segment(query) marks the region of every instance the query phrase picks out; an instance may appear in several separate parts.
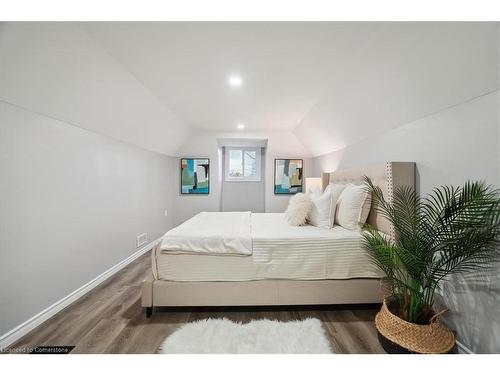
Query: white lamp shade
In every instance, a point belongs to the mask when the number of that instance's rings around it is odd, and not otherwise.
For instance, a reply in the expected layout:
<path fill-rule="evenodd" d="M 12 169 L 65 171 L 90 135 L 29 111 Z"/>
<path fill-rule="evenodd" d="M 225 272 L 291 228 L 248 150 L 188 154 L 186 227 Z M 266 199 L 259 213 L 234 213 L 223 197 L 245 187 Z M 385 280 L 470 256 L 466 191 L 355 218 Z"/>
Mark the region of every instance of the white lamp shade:
<path fill-rule="evenodd" d="M 305 180 L 305 192 L 307 193 L 318 190 L 322 192 L 322 178 L 320 177 L 307 177 Z"/>

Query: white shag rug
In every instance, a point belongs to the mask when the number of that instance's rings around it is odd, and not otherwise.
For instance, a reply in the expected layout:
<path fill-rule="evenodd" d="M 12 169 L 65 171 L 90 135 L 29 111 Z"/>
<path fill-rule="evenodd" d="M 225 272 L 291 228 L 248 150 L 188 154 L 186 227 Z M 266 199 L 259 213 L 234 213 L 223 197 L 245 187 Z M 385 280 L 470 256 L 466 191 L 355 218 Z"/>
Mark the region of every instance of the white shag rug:
<path fill-rule="evenodd" d="M 301 321 L 282 322 L 267 320 L 255 320 L 246 324 L 238 323 L 225 319 L 210 319 L 197 321 L 184 325 L 165 339 L 159 350 L 159 354 L 331 354 L 329 341 L 324 332 L 321 321 L 315 318 L 311 318 Z"/>

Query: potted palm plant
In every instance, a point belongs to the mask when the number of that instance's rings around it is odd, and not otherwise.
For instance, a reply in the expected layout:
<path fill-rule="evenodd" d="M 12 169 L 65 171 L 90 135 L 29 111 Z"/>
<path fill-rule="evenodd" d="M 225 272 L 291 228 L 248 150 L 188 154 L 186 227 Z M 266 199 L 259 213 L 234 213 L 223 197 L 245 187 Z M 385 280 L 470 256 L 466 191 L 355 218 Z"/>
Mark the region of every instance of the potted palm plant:
<path fill-rule="evenodd" d="M 395 189 L 391 202 L 385 199 L 381 189 L 373 184 L 369 178 L 365 177 L 365 182 L 372 195 L 372 203 L 377 211 L 392 223 L 394 231 L 393 236 L 386 236 L 369 225 L 365 225 L 364 244 L 374 263 L 385 273 L 385 282 L 390 291 L 376 317 L 375 322 L 382 346 L 389 352 L 444 353 L 450 351 L 456 342 L 453 333 L 438 320 L 441 313 L 434 310 L 435 293 L 449 274 L 468 272 L 494 268 L 500 252 L 500 191 L 486 185 L 482 182 L 468 182 L 462 187 L 445 186 L 434 189 L 432 193 L 422 199 L 411 187 L 402 187 Z"/>

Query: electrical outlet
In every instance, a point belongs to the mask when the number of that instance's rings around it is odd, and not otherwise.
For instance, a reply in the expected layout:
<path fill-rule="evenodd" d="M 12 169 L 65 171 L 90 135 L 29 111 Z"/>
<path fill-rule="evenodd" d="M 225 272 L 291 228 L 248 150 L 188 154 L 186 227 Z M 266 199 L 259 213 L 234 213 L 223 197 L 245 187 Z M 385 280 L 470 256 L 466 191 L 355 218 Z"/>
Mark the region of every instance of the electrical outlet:
<path fill-rule="evenodd" d="M 164 211 L 164 216 L 167 217 L 168 215 L 168 211 L 166 208 Z"/>
<path fill-rule="evenodd" d="M 146 233 L 145 233 L 138 235 L 136 238 L 136 247 L 139 248 L 148 243 L 148 234 Z"/>

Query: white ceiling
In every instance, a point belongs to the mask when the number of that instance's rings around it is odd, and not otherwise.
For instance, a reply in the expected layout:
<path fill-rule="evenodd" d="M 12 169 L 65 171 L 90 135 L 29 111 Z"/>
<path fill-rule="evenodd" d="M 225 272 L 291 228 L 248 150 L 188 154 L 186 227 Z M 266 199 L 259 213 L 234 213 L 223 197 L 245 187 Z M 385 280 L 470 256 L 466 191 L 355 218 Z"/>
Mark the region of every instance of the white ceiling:
<path fill-rule="evenodd" d="M 365 23 L 266 23 L 240 22 L 184 23 L 143 23 L 139 22 L 117 23 L 79 23 L 85 31 L 191 127 L 208 130 L 234 130 L 239 122 L 245 123 L 247 131 L 280 129 L 293 130 L 321 96 L 339 79 L 355 58 L 359 48 L 380 25 Z M 232 73 L 239 73 L 244 81 L 240 90 L 228 87 L 227 78 Z"/>
<path fill-rule="evenodd" d="M 179 146 L 187 137 L 190 131 L 184 122 L 126 69 L 116 61 L 82 30 L 72 23 L 58 22 L 9 22 L 0 24 L 0 100 L 7 102 L 66 123 L 153 151 L 175 156 Z"/>
<path fill-rule="evenodd" d="M 499 89 L 499 62 L 500 48 L 498 23 L 442 23 L 387 23 L 373 34 L 360 51 L 357 59 L 353 61 L 340 82 L 323 95 L 295 130 L 297 136 L 314 156 L 338 150 L 352 144 L 390 130 L 444 109 Z"/>
<path fill-rule="evenodd" d="M 444 108 L 499 88 L 499 42 L 498 24 L 494 23 L 283 23 L 216 22 L 210 23 L 78 23 L 78 25 L 189 126 L 194 129 L 233 131 L 239 121 L 246 125 L 245 131 L 280 130 L 292 131 L 314 156 L 339 149 L 363 139 L 399 126 Z M 227 80 L 230 73 L 239 73 L 245 81 L 240 89 L 228 87 Z"/>

